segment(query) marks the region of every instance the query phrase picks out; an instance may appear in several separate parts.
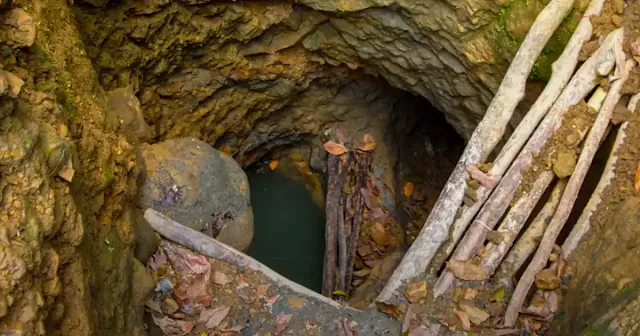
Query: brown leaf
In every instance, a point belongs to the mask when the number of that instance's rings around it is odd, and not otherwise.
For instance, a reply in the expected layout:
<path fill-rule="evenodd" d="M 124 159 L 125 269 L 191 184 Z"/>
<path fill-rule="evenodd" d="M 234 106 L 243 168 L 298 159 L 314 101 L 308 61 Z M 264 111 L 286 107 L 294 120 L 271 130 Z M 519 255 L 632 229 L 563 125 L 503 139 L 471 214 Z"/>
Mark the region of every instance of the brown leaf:
<path fill-rule="evenodd" d="M 259 285 L 257 288 L 256 295 L 259 299 L 263 298 L 267 295 L 267 291 L 270 287 L 272 285 L 268 284 L 262 284 L 264 285 Z"/>
<path fill-rule="evenodd" d="M 215 270 L 213 278 L 214 283 L 218 284 L 219 285 L 225 285 L 232 281 L 230 279 L 226 274 L 225 274 L 221 272 Z"/>
<path fill-rule="evenodd" d="M 468 318 L 472 323 L 476 325 L 480 325 L 490 317 L 490 314 L 484 310 L 475 306 L 474 304 L 467 302 L 461 302 L 460 305 L 461 310 L 467 314 Z"/>
<path fill-rule="evenodd" d="M 274 335 L 278 335 L 285 330 L 288 326 L 290 319 L 291 321 L 292 315 L 290 314 L 286 314 L 286 315 L 282 312 L 280 312 L 276 317 L 276 326 L 274 331 Z"/>
<path fill-rule="evenodd" d="M 635 190 L 640 193 L 640 161 L 638 164 L 635 172 L 634 185 Z"/>
<path fill-rule="evenodd" d="M 228 314 L 230 310 L 230 306 L 223 306 L 212 309 L 206 309 L 202 310 L 199 317 L 198 322 L 206 322 L 206 328 L 211 329 L 216 328 Z"/>
<path fill-rule="evenodd" d="M 488 278 L 486 272 L 479 266 L 470 261 L 451 260 L 447 264 L 447 266 L 456 277 L 463 280 L 484 280 Z"/>
<path fill-rule="evenodd" d="M 161 329 L 164 335 L 169 336 L 182 336 L 188 334 L 193 328 L 196 324 L 196 321 L 191 321 L 175 320 L 165 316 L 160 316 L 152 315 L 155 324 Z"/>
<path fill-rule="evenodd" d="M 269 164 L 270 170 L 274 170 L 278 167 L 279 163 L 279 161 L 277 160 L 271 160 Z"/>
<path fill-rule="evenodd" d="M 241 326 L 237 325 L 227 328 L 219 329 L 220 331 L 225 332 L 240 332 L 243 328 L 244 330 L 244 326 Z"/>
<path fill-rule="evenodd" d="M 275 295 L 271 297 L 266 297 L 262 299 L 268 304 L 272 304 L 276 302 L 277 302 L 280 297 L 280 295 Z"/>
<path fill-rule="evenodd" d="M 367 133 L 367 134 L 364 135 L 363 141 L 364 145 L 358 148 L 360 150 L 366 152 L 371 152 L 375 150 L 377 146 L 377 144 L 371 135 Z"/>
<path fill-rule="evenodd" d="M 373 218 L 379 220 L 384 219 L 388 216 L 387 215 L 384 210 L 380 207 L 375 207 L 371 209 L 370 208 L 370 213 Z"/>
<path fill-rule="evenodd" d="M 387 234 L 385 229 L 383 225 L 377 222 L 371 227 L 370 232 L 370 234 L 373 241 L 377 244 L 381 246 L 386 246 L 390 245 L 391 241 L 390 236 Z"/>
<path fill-rule="evenodd" d="M 403 193 L 406 197 L 410 197 L 413 193 L 414 189 L 414 184 L 411 182 L 406 182 L 403 187 Z"/>
<path fill-rule="evenodd" d="M 413 282 L 408 284 L 405 292 L 405 296 L 409 302 L 414 303 L 426 297 L 427 293 L 427 286 L 426 281 L 421 281 Z"/>
<path fill-rule="evenodd" d="M 303 307 L 305 302 L 304 298 L 298 297 L 292 297 L 288 299 L 288 302 L 291 309 L 298 309 Z"/>
<path fill-rule="evenodd" d="M 348 150 L 344 145 L 336 143 L 332 141 L 329 141 L 324 144 L 324 149 L 329 153 L 335 155 L 341 155 L 347 152 L 348 152 Z"/>
<path fill-rule="evenodd" d="M 557 272 L 550 268 L 542 270 L 536 274 L 535 279 L 535 283 L 537 288 L 542 289 L 552 290 L 558 288 L 561 283 L 561 279 L 557 276 Z"/>
<path fill-rule="evenodd" d="M 360 193 L 364 202 L 365 206 L 369 209 L 371 208 L 371 198 L 369 193 L 367 189 L 365 188 L 361 188 L 360 191 Z"/>
<path fill-rule="evenodd" d="M 166 256 L 162 250 L 163 249 L 158 249 L 156 253 L 152 256 L 148 262 L 148 266 L 154 270 L 156 270 L 156 271 L 160 269 L 166 265 L 168 261 Z"/>
<path fill-rule="evenodd" d="M 462 328 L 467 331 L 471 329 L 471 325 L 468 314 L 465 312 L 454 308 L 454 314 L 457 316 L 461 323 Z"/>

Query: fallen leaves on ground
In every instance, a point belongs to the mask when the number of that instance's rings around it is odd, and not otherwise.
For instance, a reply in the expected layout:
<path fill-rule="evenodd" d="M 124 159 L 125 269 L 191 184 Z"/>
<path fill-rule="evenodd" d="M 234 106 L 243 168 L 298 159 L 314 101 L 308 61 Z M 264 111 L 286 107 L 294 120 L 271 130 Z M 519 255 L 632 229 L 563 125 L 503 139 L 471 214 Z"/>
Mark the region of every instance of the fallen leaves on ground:
<path fill-rule="evenodd" d="M 547 268 L 542 270 L 536 274 L 535 279 L 535 283 L 537 288 L 542 289 L 552 290 L 558 288 L 561 283 L 561 279 L 557 276 L 557 272 L 551 268 Z"/>
<path fill-rule="evenodd" d="M 323 146 L 326 151 L 331 154 L 336 155 L 340 155 L 344 154 L 349 151 L 348 150 L 343 144 L 339 144 L 335 142 L 331 141 L 327 141 Z"/>
<path fill-rule="evenodd" d="M 175 320 L 165 316 L 160 316 L 152 315 L 153 319 L 155 323 L 162 331 L 164 335 L 169 336 L 181 336 L 185 335 L 191 331 L 196 324 L 196 321 L 189 321 Z"/>
<path fill-rule="evenodd" d="M 505 288 L 504 286 L 500 286 L 498 289 L 493 292 L 490 298 L 491 301 L 501 301 L 504 299 L 505 295 Z"/>
<path fill-rule="evenodd" d="M 452 260 L 447 263 L 447 266 L 452 273 L 458 278 L 464 280 L 484 280 L 488 278 L 486 273 L 480 266 L 475 264 L 471 261 L 466 261 Z"/>
<path fill-rule="evenodd" d="M 270 170 L 274 170 L 278 167 L 279 163 L 279 161 L 277 160 L 272 160 L 271 162 L 270 160 L 269 166 Z"/>
<path fill-rule="evenodd" d="M 390 237 L 387 233 L 383 225 L 377 222 L 376 222 L 371 228 L 370 232 L 372 240 L 377 244 L 381 246 L 386 246 L 390 245 L 391 241 Z"/>
<path fill-rule="evenodd" d="M 305 302 L 304 298 L 300 297 L 292 297 L 288 299 L 289 307 L 292 309 L 298 309 L 303 307 Z"/>
<path fill-rule="evenodd" d="M 421 281 L 413 282 L 408 284 L 405 292 L 405 296 L 409 302 L 413 303 L 417 302 L 426 297 L 427 293 L 427 285 L 425 280 Z"/>
<path fill-rule="evenodd" d="M 285 314 L 281 311 L 276 317 L 274 335 L 278 335 L 284 331 L 288 326 L 289 322 L 292 318 L 292 314 Z"/>
<path fill-rule="evenodd" d="M 377 144 L 373 138 L 370 134 L 365 134 L 363 140 L 364 145 L 363 146 L 358 148 L 360 150 L 366 152 L 371 152 L 375 150 L 377 146 Z"/>
<path fill-rule="evenodd" d="M 232 281 L 231 280 L 227 275 L 221 272 L 215 270 L 213 278 L 214 283 L 218 284 L 219 285 L 225 285 Z"/>
<path fill-rule="evenodd" d="M 460 309 L 466 313 L 469 320 L 475 325 L 479 325 L 486 321 L 490 317 L 489 313 L 470 302 L 463 302 L 459 304 Z"/>
<path fill-rule="evenodd" d="M 471 329 L 471 325 L 469 317 L 467 313 L 461 310 L 454 309 L 454 313 L 458 318 L 461 323 L 462 328 L 467 331 Z"/>
<path fill-rule="evenodd" d="M 222 321 L 228 314 L 231 308 L 227 306 L 222 306 L 212 309 L 203 309 L 200 314 L 198 322 L 206 322 L 206 329 L 212 329 L 218 327 Z"/>
<path fill-rule="evenodd" d="M 411 182 L 406 182 L 403 187 L 403 193 L 406 197 L 410 197 L 413 194 L 414 190 L 414 184 Z"/>

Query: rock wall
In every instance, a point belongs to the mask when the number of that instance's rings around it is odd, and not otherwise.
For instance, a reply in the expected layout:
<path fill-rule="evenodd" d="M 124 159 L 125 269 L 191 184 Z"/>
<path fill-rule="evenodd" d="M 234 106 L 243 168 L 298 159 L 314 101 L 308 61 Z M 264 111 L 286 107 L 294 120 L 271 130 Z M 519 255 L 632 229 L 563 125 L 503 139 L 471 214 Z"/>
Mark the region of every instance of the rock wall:
<path fill-rule="evenodd" d="M 289 103 L 305 91 L 313 91 L 313 82 L 328 81 L 333 85 L 352 79 L 362 70 L 385 79 L 395 87 L 423 96 L 444 112 L 461 135 L 468 137 L 483 114 L 504 72 L 509 53 L 496 53 L 494 23 L 501 3 L 491 1 L 399 1 L 381 0 L 359 1 L 306 1 L 296 3 L 251 1 L 134 1 L 109 3 L 90 1 L 92 5 L 105 5 L 102 9 L 85 4 L 76 7 L 76 18 L 84 33 L 87 51 L 99 70 L 101 83 L 109 89 L 133 83 L 143 105 L 146 119 L 156 130 L 159 138 L 193 135 L 205 138 L 212 143 L 223 134 L 242 132 L 253 120 L 278 111 L 287 112 Z M 196 120 L 204 122 L 200 129 L 190 130 Z M 249 121 L 240 123 L 239 117 Z"/>
<path fill-rule="evenodd" d="M 136 191 L 136 158 L 134 147 L 116 133 L 117 121 L 106 107 L 105 96 L 90 60 L 86 55 L 67 2 L 54 0 L 18 0 L 1 4 L 0 63 L 0 218 L 0 331 L 4 334 L 37 335 L 83 335 L 96 334 L 113 335 L 133 331 L 135 315 L 131 310 L 132 214 L 129 204 Z"/>

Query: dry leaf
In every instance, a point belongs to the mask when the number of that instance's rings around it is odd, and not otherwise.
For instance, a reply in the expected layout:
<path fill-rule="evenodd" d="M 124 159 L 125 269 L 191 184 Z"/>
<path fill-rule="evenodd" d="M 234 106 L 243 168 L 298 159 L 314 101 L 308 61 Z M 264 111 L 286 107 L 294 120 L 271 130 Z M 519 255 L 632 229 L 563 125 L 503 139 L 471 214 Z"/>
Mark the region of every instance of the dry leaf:
<path fill-rule="evenodd" d="M 211 329 L 216 328 L 228 314 L 230 310 L 230 306 L 223 306 L 212 309 L 205 309 L 201 311 L 200 316 L 198 322 L 206 322 L 206 328 Z"/>
<path fill-rule="evenodd" d="M 476 325 L 480 325 L 490 317 L 490 314 L 484 310 L 475 306 L 474 304 L 465 302 L 461 302 L 460 305 L 461 310 L 467 314 L 468 318 L 472 323 Z"/>
<path fill-rule="evenodd" d="M 290 320 L 291 320 L 292 316 L 291 314 L 286 314 L 286 315 L 282 312 L 280 312 L 276 317 L 276 326 L 274 331 L 274 335 L 278 335 L 287 328 Z"/>
<path fill-rule="evenodd" d="M 276 302 L 280 297 L 280 295 L 275 295 L 271 297 L 265 297 L 264 300 L 267 304 L 272 304 Z"/>
<path fill-rule="evenodd" d="M 221 285 L 225 285 L 229 283 L 231 281 L 227 275 L 221 272 L 215 270 L 213 278 L 214 283 Z"/>
<path fill-rule="evenodd" d="M 406 197 L 410 197 L 413 193 L 414 189 L 414 184 L 411 182 L 406 182 L 404 185 L 403 189 L 403 193 Z"/>
<path fill-rule="evenodd" d="M 264 285 L 260 285 L 257 287 L 256 296 L 260 299 L 266 297 L 268 288 L 272 285 L 268 284 L 262 284 Z"/>
<path fill-rule="evenodd" d="M 467 331 L 471 329 L 471 325 L 468 314 L 465 312 L 460 310 L 454 309 L 454 312 L 456 316 L 457 316 L 461 323 L 462 328 Z"/>
<path fill-rule="evenodd" d="M 557 272 L 550 268 L 542 270 L 536 274 L 535 279 L 535 283 L 537 288 L 542 289 L 552 290 L 558 288 L 561 283 L 561 279 L 557 276 Z"/>
<path fill-rule="evenodd" d="M 271 162 L 270 160 L 269 167 L 271 171 L 275 170 L 278 166 L 279 162 L 278 160 L 272 160 Z"/>
<path fill-rule="evenodd" d="M 152 315 L 155 324 L 161 329 L 164 335 L 169 336 L 182 336 L 188 334 L 193 328 L 197 323 L 194 321 L 185 321 L 172 319 L 168 317 L 164 316 L 160 316 Z"/>
<path fill-rule="evenodd" d="M 640 193 L 640 161 L 636 169 L 634 181 L 634 187 L 636 191 Z"/>
<path fill-rule="evenodd" d="M 390 245 L 391 241 L 391 240 L 385 229 L 383 225 L 377 222 L 371 227 L 370 232 L 370 234 L 373 241 L 377 244 L 381 246 L 386 246 Z"/>
<path fill-rule="evenodd" d="M 373 218 L 376 219 L 381 220 L 386 218 L 387 216 L 387 215 L 384 210 L 380 207 L 375 207 L 371 209 L 370 208 L 370 213 Z"/>
<path fill-rule="evenodd" d="M 480 266 L 475 264 L 470 261 L 464 261 L 452 260 L 447 263 L 447 266 L 452 273 L 458 278 L 464 280 L 484 280 L 488 278 L 486 273 Z"/>
<path fill-rule="evenodd" d="M 243 328 L 244 330 L 244 326 L 242 326 L 236 325 L 238 326 L 233 326 L 228 328 L 220 329 L 219 330 L 223 332 L 240 332 Z"/>
<path fill-rule="evenodd" d="M 348 150 L 344 145 L 336 143 L 332 141 L 329 141 L 324 144 L 324 149 L 329 153 L 335 155 L 341 155 L 347 152 L 348 152 Z"/>
<path fill-rule="evenodd" d="M 441 324 L 433 324 L 428 327 L 421 326 L 415 329 L 411 330 L 411 332 L 407 335 L 410 336 L 439 336 L 440 332 Z"/>
<path fill-rule="evenodd" d="M 427 293 L 427 286 L 426 281 L 422 281 L 414 282 L 408 284 L 405 292 L 405 296 L 409 302 L 413 303 L 418 301 L 426 297 Z"/>
<path fill-rule="evenodd" d="M 288 302 L 291 309 L 298 309 L 303 307 L 305 302 L 304 298 L 298 297 L 293 297 L 288 299 Z"/>
<path fill-rule="evenodd" d="M 360 150 L 366 152 L 371 152 L 375 150 L 377 146 L 377 144 L 373 138 L 370 134 L 365 134 L 363 140 L 364 145 L 363 146 L 358 148 Z"/>

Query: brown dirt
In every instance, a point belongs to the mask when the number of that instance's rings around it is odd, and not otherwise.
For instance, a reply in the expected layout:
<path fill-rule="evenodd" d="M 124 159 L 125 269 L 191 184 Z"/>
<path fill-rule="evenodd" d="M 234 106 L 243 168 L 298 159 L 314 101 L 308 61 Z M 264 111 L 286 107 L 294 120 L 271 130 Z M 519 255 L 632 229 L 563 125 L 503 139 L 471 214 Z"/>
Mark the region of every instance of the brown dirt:
<path fill-rule="evenodd" d="M 514 200 L 518 199 L 526 192 L 530 190 L 533 184 L 542 172 L 550 169 L 567 171 L 572 162 L 568 158 L 573 157 L 572 153 L 579 154 L 580 146 L 582 137 L 588 132 L 596 116 L 596 111 L 590 107 L 584 101 L 569 108 L 565 115 L 561 126 L 542 149 L 535 157 L 531 166 L 525 173 Z M 566 158 L 563 160 L 558 160 L 559 156 Z"/>
<path fill-rule="evenodd" d="M 611 32 L 622 25 L 622 19 L 621 15 L 623 14 L 624 4 L 623 0 L 610 0 L 605 2 L 601 15 L 591 17 L 591 21 L 593 28 L 593 34 L 591 40 L 584 44 L 579 55 L 579 60 L 584 61 L 599 47 L 599 41 Z"/>

